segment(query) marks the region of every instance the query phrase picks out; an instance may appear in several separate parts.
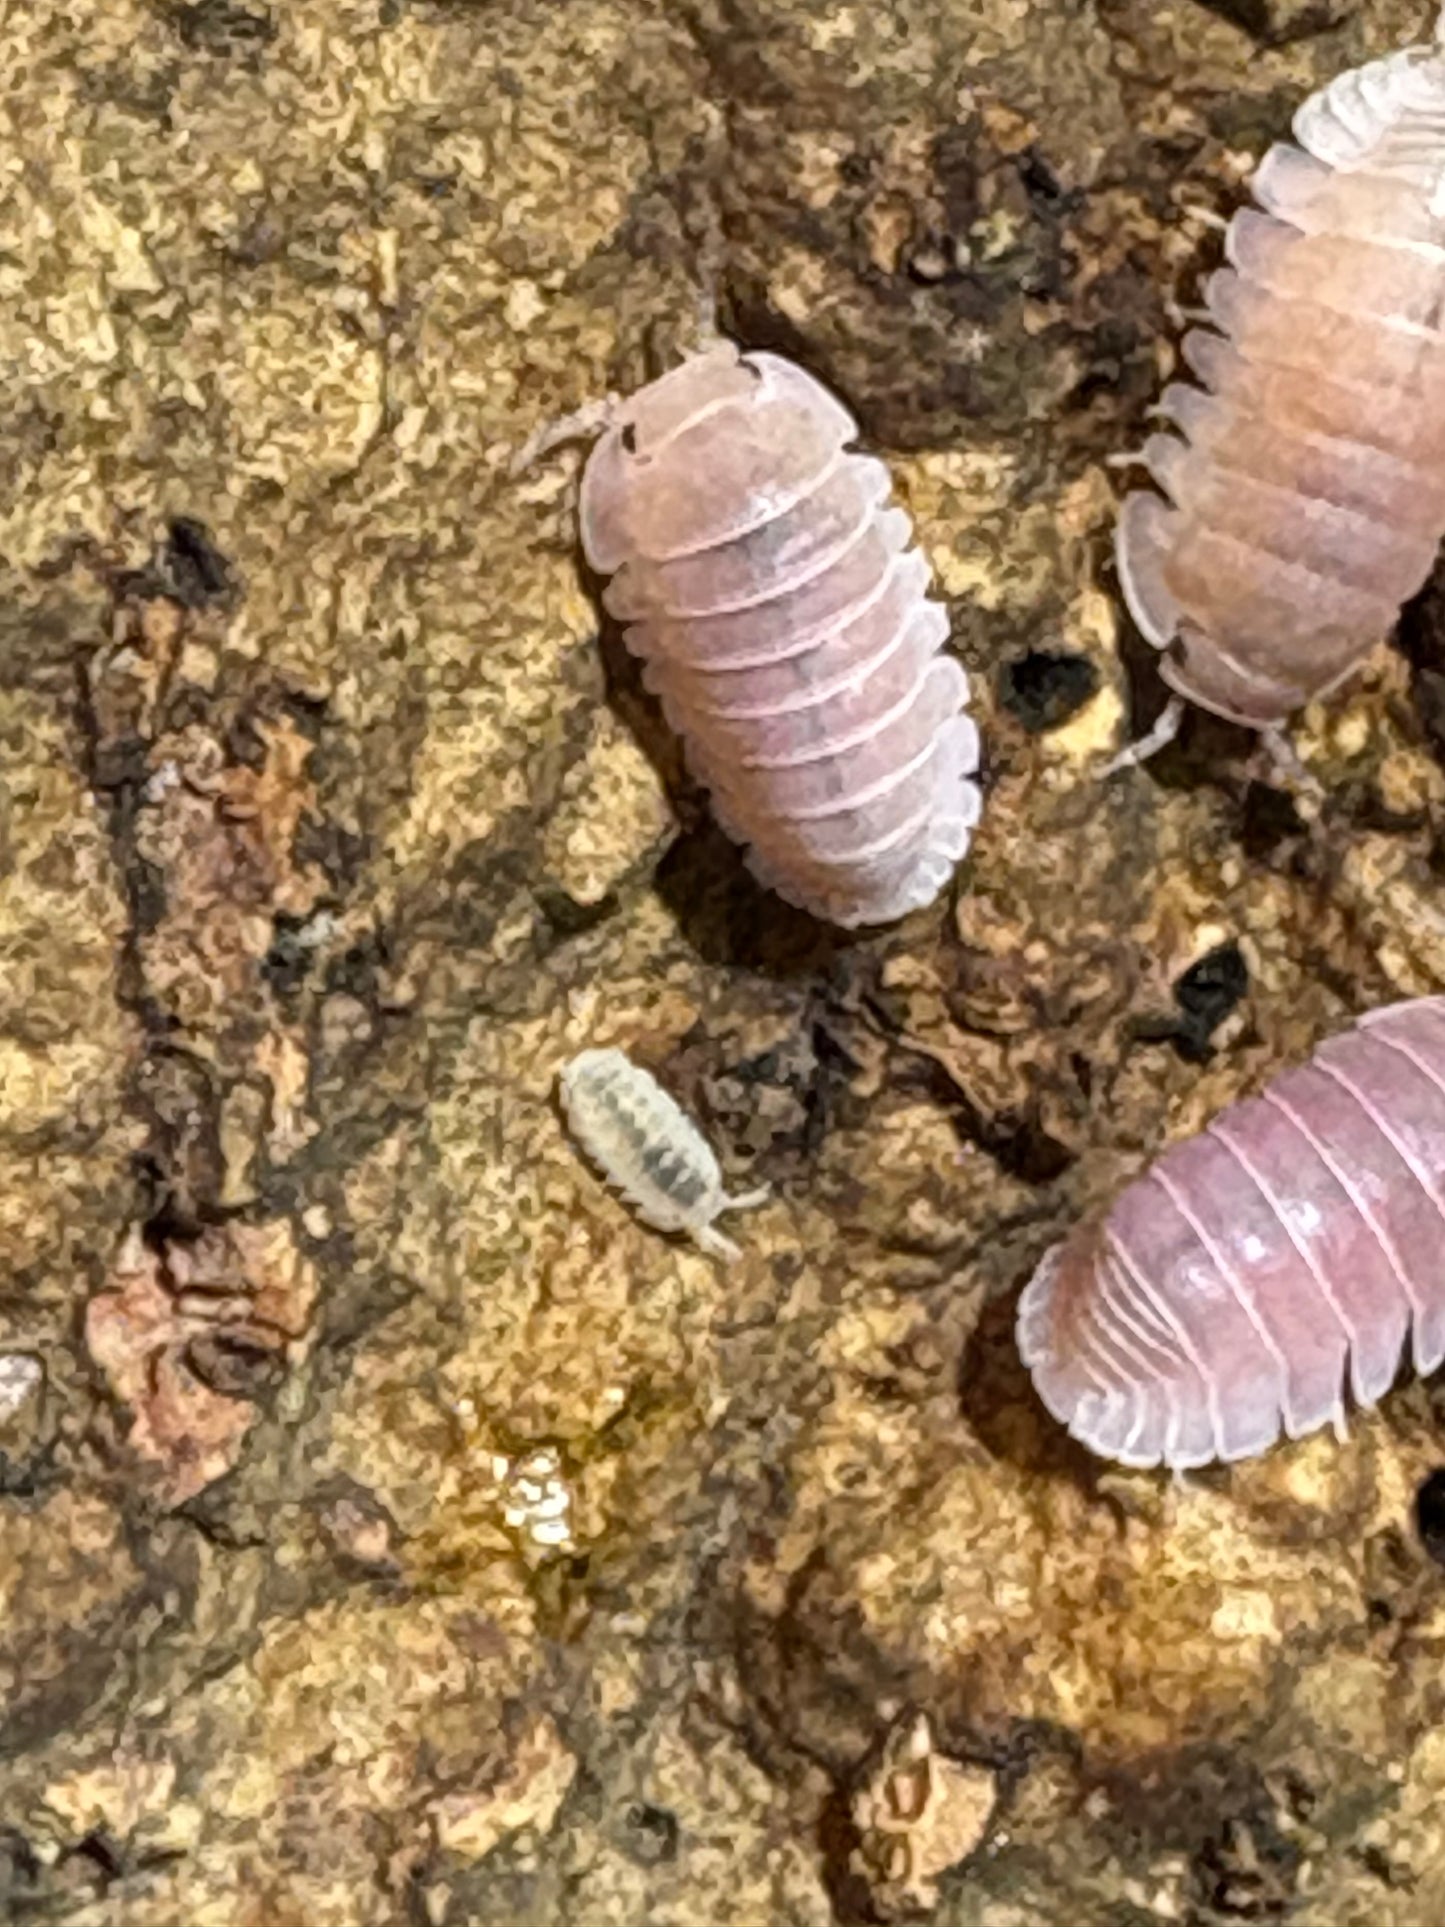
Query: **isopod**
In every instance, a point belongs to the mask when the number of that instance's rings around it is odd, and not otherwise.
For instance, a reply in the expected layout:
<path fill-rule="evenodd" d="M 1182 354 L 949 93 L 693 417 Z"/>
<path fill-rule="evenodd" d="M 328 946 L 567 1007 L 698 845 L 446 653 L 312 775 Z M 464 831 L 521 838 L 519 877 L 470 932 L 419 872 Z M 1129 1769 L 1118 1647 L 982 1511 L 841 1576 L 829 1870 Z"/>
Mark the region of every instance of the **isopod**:
<path fill-rule="evenodd" d="M 589 565 L 610 579 L 603 599 L 636 656 L 725 832 L 745 849 L 753 874 L 782 898 L 845 927 L 891 921 L 935 898 L 965 851 L 980 811 L 977 728 L 964 710 L 969 685 L 961 665 L 941 652 L 950 630 L 944 609 L 928 597 L 929 571 L 902 508 L 888 505 L 891 483 L 885 465 L 848 448 L 858 431 L 848 411 L 811 376 L 779 356 L 722 345 L 688 360 L 621 403 L 587 461 L 580 497 L 581 536 Z"/>
<path fill-rule="evenodd" d="M 1293 119 L 1294 142 L 1273 145 L 1252 177 L 1256 208 L 1240 209 L 1226 228 L 1226 265 L 1206 283 L 1207 327 L 1185 334 L 1181 356 L 1198 381 L 1168 384 L 1156 409 L 1179 433 L 1152 433 L 1138 456 L 1166 498 L 1135 490 L 1122 501 L 1115 552 L 1123 595 L 1140 631 L 1163 655 L 1160 672 L 1176 694 L 1159 729 L 1120 762 L 1141 760 L 1177 729 L 1182 700 L 1272 734 L 1296 708 L 1345 679 L 1427 580 L 1445 522 L 1445 54 L 1440 47 L 1411 47 L 1341 75 L 1306 100 Z"/>
<path fill-rule="evenodd" d="M 1361 1408 L 1379 1401 L 1396 1375 L 1408 1334 L 1417 1373 L 1433 1372 L 1445 1352 L 1445 996 L 1385 1006 L 1324 1043 L 1308 1063 L 1276 1077 L 1259 1096 L 1229 1107 L 1199 1135 L 1170 1148 L 1095 1221 L 1086 1223 L 1046 1255 L 1021 1297 L 1016 1328 L 1021 1353 L 1046 1408 L 1092 1451 L 1129 1465 L 1183 1468 L 1258 1454 L 1284 1435 L 1296 1439 L 1327 1423 L 1343 1426 L 1345 1382 Z"/>
<path fill-rule="evenodd" d="M 647 1224 L 663 1231 L 685 1231 L 707 1252 L 732 1260 L 741 1255 L 737 1246 L 714 1228 L 713 1221 L 724 1210 L 753 1208 L 768 1198 L 766 1186 L 734 1198 L 726 1194 L 717 1159 L 691 1119 L 645 1070 L 632 1063 L 620 1049 L 586 1049 L 563 1067 L 558 1084 L 567 1121 L 586 1153 Z"/>

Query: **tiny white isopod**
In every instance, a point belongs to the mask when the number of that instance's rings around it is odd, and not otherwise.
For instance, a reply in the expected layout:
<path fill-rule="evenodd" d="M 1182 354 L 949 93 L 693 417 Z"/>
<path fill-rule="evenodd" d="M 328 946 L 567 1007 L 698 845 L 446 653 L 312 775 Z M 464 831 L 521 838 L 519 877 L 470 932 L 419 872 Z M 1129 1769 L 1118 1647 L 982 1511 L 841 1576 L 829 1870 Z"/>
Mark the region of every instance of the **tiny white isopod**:
<path fill-rule="evenodd" d="M 560 1073 L 560 1095 L 568 1125 L 588 1156 L 646 1224 L 663 1231 L 685 1231 L 704 1250 L 732 1261 L 742 1255 L 736 1245 L 713 1228 L 713 1221 L 723 1210 L 751 1208 L 767 1199 L 767 1186 L 733 1198 L 726 1193 L 717 1159 L 691 1119 L 646 1071 L 631 1062 L 619 1049 L 588 1049 L 571 1060 Z"/>

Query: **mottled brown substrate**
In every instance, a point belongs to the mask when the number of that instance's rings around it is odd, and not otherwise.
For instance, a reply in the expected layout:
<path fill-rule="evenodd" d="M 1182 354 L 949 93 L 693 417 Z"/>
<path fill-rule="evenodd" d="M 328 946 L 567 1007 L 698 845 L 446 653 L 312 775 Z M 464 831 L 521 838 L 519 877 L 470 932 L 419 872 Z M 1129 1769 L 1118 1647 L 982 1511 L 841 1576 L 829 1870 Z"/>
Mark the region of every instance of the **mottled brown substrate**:
<path fill-rule="evenodd" d="M 1137 1927 L 1159 1918 L 1410 1927 L 1445 1911 L 1440 1672 L 1445 1603 L 1411 1511 L 1441 1437 L 1428 1385 L 1393 1394 L 1344 1450 L 1322 1438 L 1182 1489 L 1088 1465 L 1034 1401 L 1011 1346 L 1012 1296 L 1042 1251 L 1145 1160 L 1365 1004 L 1445 984 L 1445 923 L 1433 856 L 1445 798 L 1401 657 L 1382 654 L 1297 739 L 1340 807 L 1319 835 L 1238 775 L 1238 740 L 1203 724 L 1159 771 L 1098 786 L 1127 708 L 1102 456 L 1136 440 L 1166 352 L 1165 292 L 1189 302 L 1211 244 L 1184 210 L 1229 199 L 1307 85 L 1421 30 L 1416 12 L 1370 5 L 1329 38 L 1264 53 L 1199 9 L 964 6 L 376 0 L 81 1 L 0 11 L 0 278 L 0 1353 L 0 1389 L 0 1909 L 73 1927 L 630 1922 L 822 1927 L 930 1904 L 951 1927 Z M 991 796 L 960 899 L 851 945 L 763 897 L 707 818 L 577 571 L 574 450 L 508 481 L 507 460 L 544 420 L 653 374 L 692 329 L 700 277 L 749 345 L 781 347 L 839 390 L 892 463 L 980 695 Z M 636 1224 L 568 1143 L 551 1093 L 567 1056 L 614 1042 L 659 1076 L 719 1146 L 729 1189 L 774 1185 L 731 1271 Z M 1034 735 L 994 692 L 1032 688 L 1073 655 L 1093 696 Z M 1427 696 L 1440 657 L 1424 618 L 1409 639 Z"/>

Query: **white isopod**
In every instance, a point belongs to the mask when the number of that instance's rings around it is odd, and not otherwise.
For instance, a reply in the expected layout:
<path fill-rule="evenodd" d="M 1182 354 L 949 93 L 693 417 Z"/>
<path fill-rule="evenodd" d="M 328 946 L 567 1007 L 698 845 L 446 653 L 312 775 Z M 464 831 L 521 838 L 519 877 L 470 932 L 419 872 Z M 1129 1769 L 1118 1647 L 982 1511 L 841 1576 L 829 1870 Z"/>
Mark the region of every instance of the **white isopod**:
<path fill-rule="evenodd" d="M 929 595 L 930 570 L 903 509 L 889 505 L 891 478 L 885 465 L 852 449 L 858 427 L 842 404 L 811 375 L 777 355 L 721 344 L 688 360 L 614 407 L 583 475 L 579 511 L 583 548 L 592 568 L 611 578 L 602 598 L 684 746 L 691 773 L 710 790 L 714 814 L 761 882 L 786 900 L 846 928 L 890 922 L 935 900 L 966 851 L 980 813 L 978 730 L 965 708 L 970 688 L 963 667 L 948 653 L 949 616 Z"/>
<path fill-rule="evenodd" d="M 584 1050 L 564 1067 L 560 1076 L 560 1095 L 569 1127 L 593 1162 L 645 1222 L 662 1231 L 685 1231 L 706 1251 L 730 1260 L 740 1257 L 739 1247 L 713 1228 L 713 1220 L 724 1210 L 749 1208 L 761 1204 L 769 1194 L 765 1186 L 735 1198 L 727 1195 L 716 1157 L 694 1123 L 650 1075 L 615 1048 Z"/>
<path fill-rule="evenodd" d="M 1340 75 L 1305 101 L 1293 119 L 1295 142 L 1272 146 L 1252 177 L 1256 209 L 1240 209 L 1226 230 L 1228 264 L 1208 280 L 1204 327 L 1185 335 L 1181 356 L 1198 381 L 1170 383 L 1156 411 L 1179 432 L 1150 435 L 1140 457 L 1167 499 L 1139 490 L 1123 501 L 1115 547 L 1124 597 L 1144 637 L 1164 653 L 1162 673 L 1177 695 L 1149 735 L 1117 761 L 1141 761 L 1177 729 L 1183 699 L 1278 739 L 1279 725 L 1304 703 L 1333 689 L 1386 633 L 1429 576 L 1445 526 L 1445 38 L 1433 45 L 1410 47 Z"/>

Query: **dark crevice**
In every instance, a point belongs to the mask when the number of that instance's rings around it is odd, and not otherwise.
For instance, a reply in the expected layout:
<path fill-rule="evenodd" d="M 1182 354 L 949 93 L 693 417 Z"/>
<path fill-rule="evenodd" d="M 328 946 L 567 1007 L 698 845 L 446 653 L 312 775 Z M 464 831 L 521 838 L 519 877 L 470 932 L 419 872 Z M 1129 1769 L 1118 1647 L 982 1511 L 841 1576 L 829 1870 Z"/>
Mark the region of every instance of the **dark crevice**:
<path fill-rule="evenodd" d="M 1004 665 L 999 675 L 999 698 L 1003 705 L 1029 734 L 1042 734 L 1060 727 L 1090 701 L 1100 686 L 1100 674 L 1091 660 L 1083 655 L 1047 649 L 1034 649 Z"/>
<path fill-rule="evenodd" d="M 1423 1480 L 1416 1493 L 1414 1510 L 1416 1531 L 1427 1555 L 1438 1565 L 1445 1566 L 1445 1468 L 1437 1468 Z"/>
<path fill-rule="evenodd" d="M 1133 1026 L 1134 1035 L 1144 1041 L 1168 1041 L 1182 1058 L 1191 1063 L 1205 1063 L 1214 1055 L 1213 1034 L 1248 993 L 1249 970 L 1238 944 L 1231 941 L 1216 947 L 1192 964 L 1174 983 L 1174 997 L 1178 1015 L 1137 1019 Z"/>

